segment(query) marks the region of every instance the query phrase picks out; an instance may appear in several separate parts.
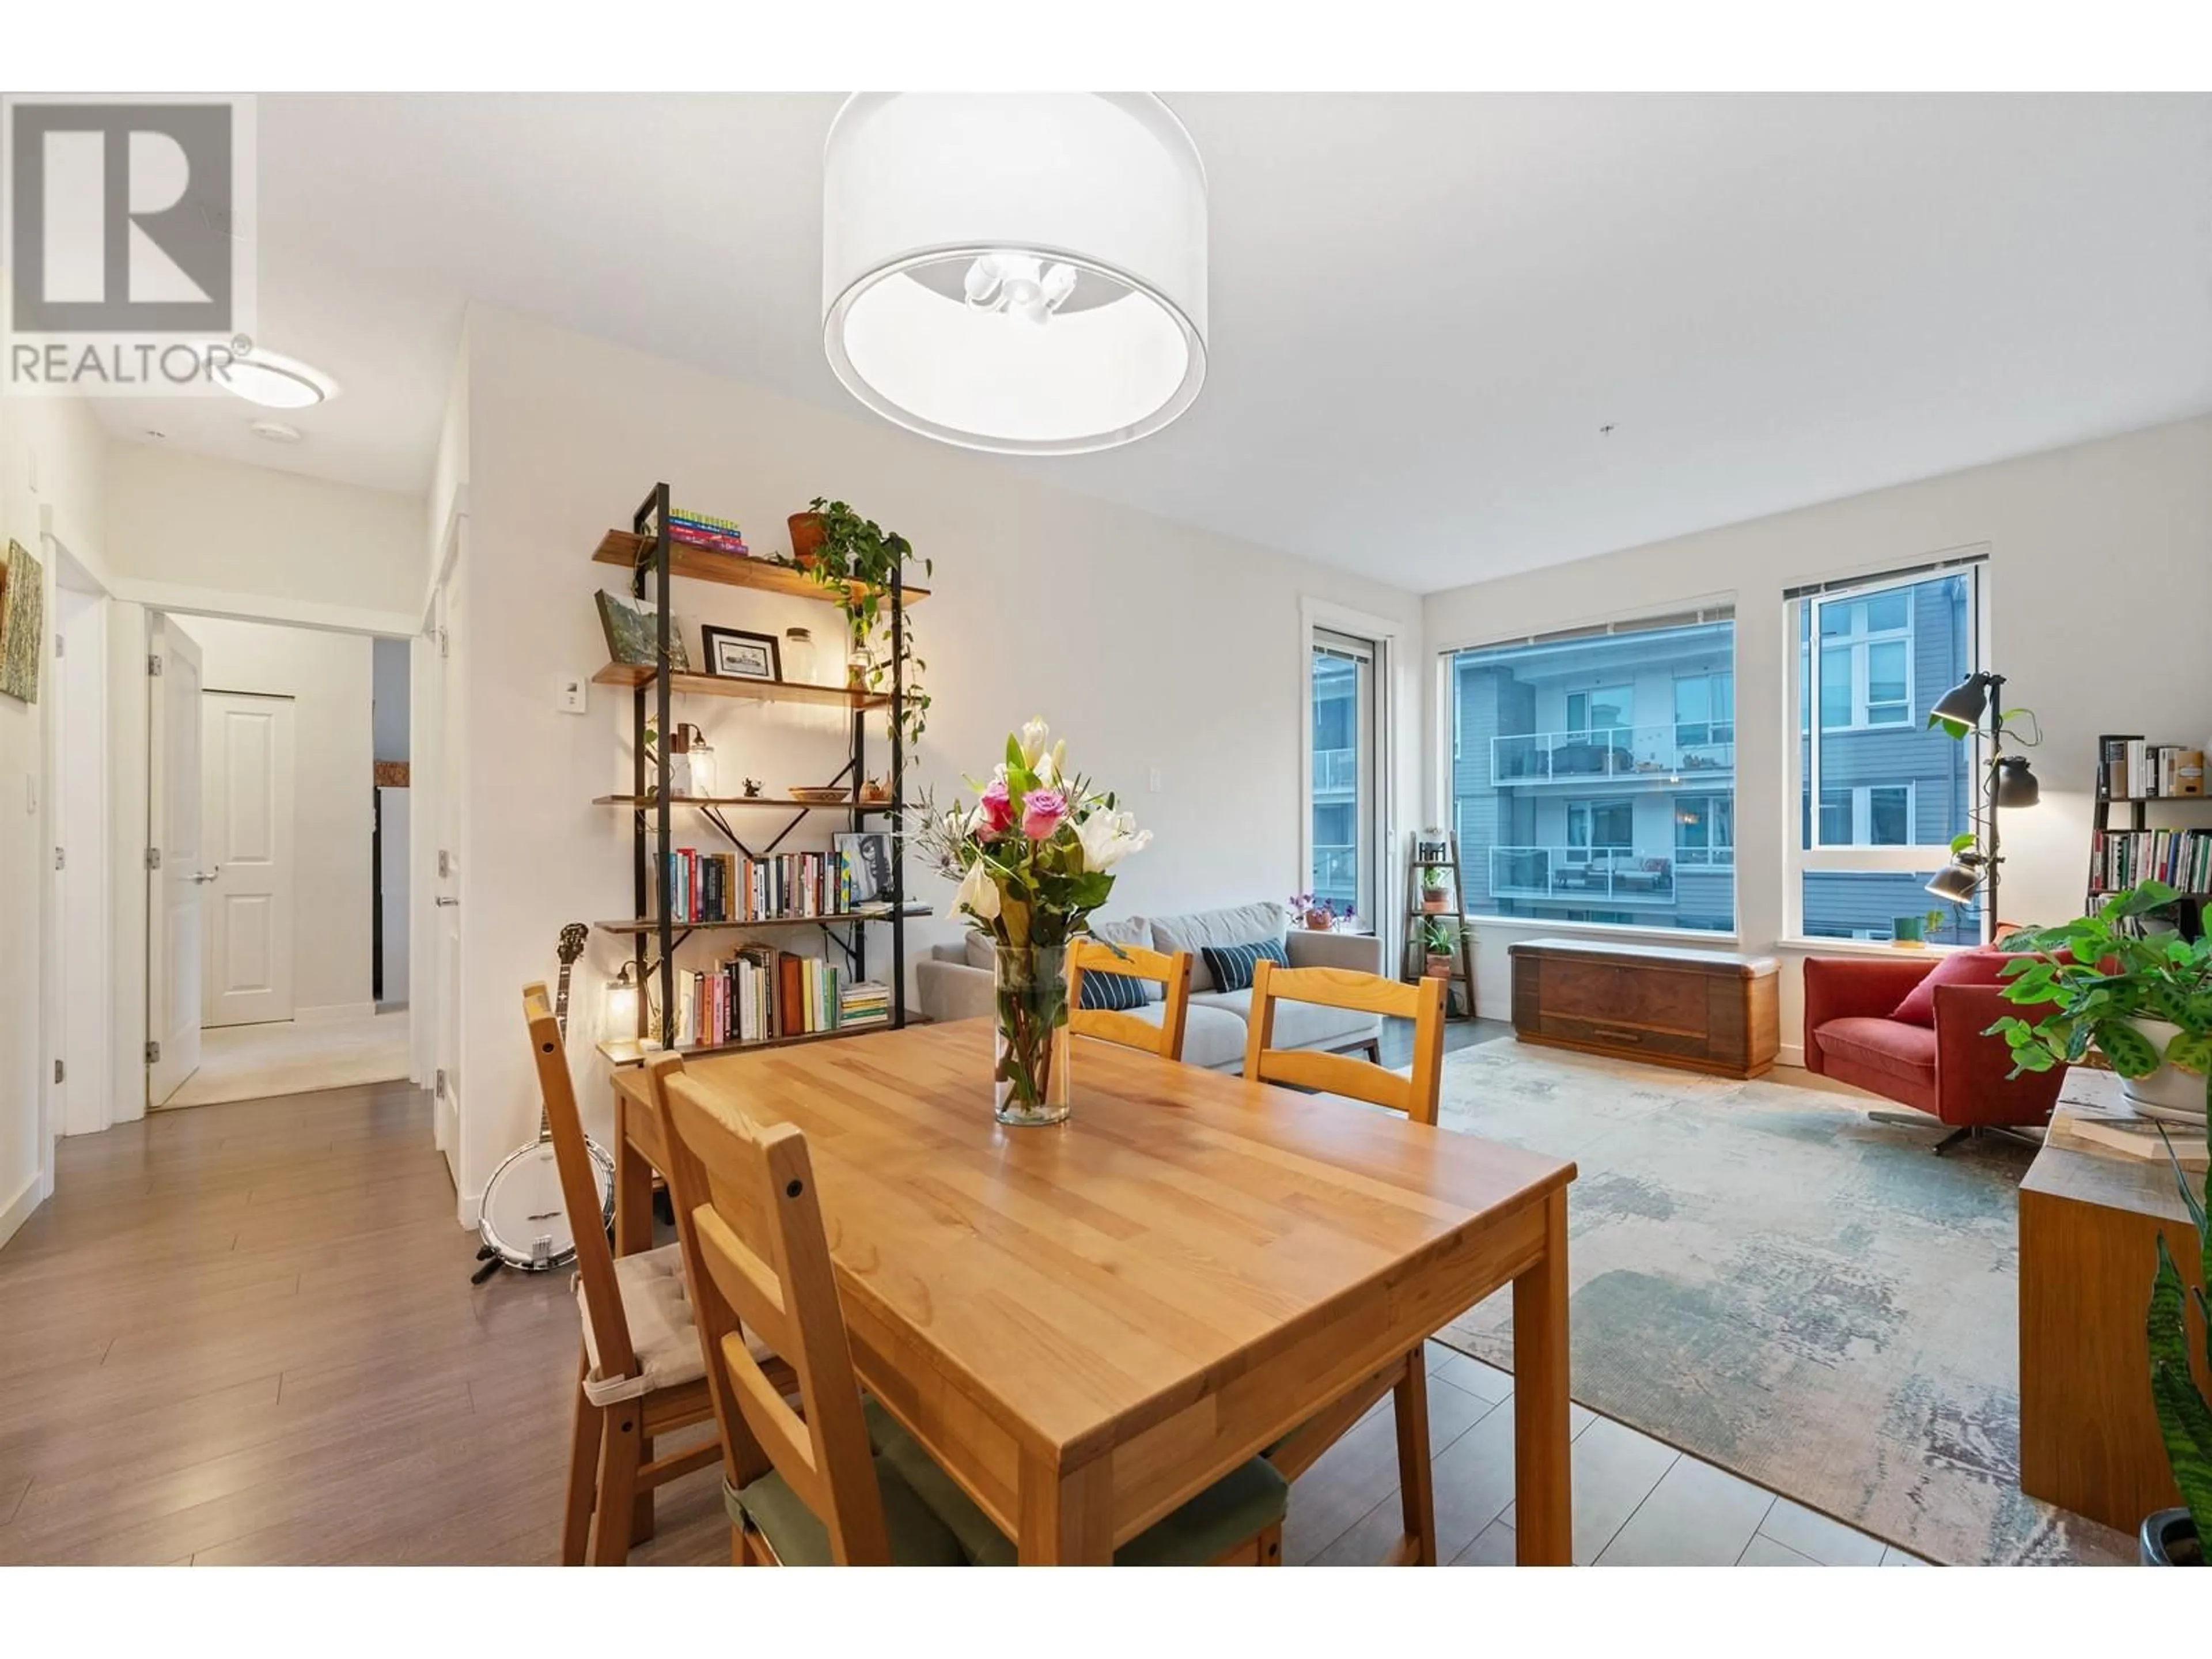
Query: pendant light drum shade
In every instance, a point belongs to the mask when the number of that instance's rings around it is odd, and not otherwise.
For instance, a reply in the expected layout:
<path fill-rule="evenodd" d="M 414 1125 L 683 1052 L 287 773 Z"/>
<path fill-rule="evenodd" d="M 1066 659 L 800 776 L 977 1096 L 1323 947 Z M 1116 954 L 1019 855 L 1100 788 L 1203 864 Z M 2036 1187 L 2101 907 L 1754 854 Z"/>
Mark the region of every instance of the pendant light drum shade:
<path fill-rule="evenodd" d="M 900 425 L 951 444 L 1007 453 L 1073 454 L 1135 441 L 1170 423 L 1195 399 L 1206 368 L 1206 210 L 1205 173 L 1188 132 L 1159 100 L 1146 94 L 863 94 L 850 97 L 831 125 L 824 156 L 823 295 L 824 349 L 839 380 L 870 409 Z"/>

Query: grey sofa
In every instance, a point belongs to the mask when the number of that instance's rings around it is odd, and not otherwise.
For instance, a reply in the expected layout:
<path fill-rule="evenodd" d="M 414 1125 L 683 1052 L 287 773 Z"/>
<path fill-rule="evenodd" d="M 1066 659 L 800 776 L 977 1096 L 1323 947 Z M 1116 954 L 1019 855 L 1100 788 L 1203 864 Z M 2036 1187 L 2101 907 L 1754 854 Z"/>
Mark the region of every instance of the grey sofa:
<path fill-rule="evenodd" d="M 1192 956 L 1192 991 L 1186 1022 L 1183 1058 L 1191 1065 L 1241 1073 L 1245 1050 L 1251 992 L 1221 990 L 1206 969 L 1200 947 L 1251 943 L 1265 937 L 1285 938 L 1291 965 L 1336 967 L 1376 974 L 1381 969 L 1381 944 L 1374 937 L 1288 929 L 1281 903 L 1263 902 L 1188 915 L 1092 922 L 1092 933 L 1106 942 L 1138 945 L 1162 951 L 1188 951 Z M 992 947 L 979 935 L 957 944 L 935 945 L 917 966 L 919 1000 L 923 1016 L 935 1022 L 988 1016 L 993 1012 Z M 1285 1000 L 1276 1006 L 1273 1040 L 1275 1047 L 1339 1050 L 1364 1047 L 1380 1041 L 1380 1017 Z M 1158 1022 L 1164 1010 L 1158 990 L 1139 1017 Z"/>

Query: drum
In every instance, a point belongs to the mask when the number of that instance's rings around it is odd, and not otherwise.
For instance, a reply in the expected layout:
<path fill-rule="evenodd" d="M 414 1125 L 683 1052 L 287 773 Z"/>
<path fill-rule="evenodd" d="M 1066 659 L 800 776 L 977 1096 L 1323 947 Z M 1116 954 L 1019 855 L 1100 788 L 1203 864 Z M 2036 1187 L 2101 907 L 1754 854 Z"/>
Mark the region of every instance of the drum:
<path fill-rule="evenodd" d="M 544 1272 L 567 1265 L 576 1256 L 575 1234 L 566 1211 L 553 1143 L 547 1138 L 514 1152 L 499 1166 L 487 1184 L 480 1210 L 481 1256 L 528 1273 Z M 603 1231 L 611 1225 L 616 1206 L 613 1160 L 596 1143 L 586 1140 L 601 1203 L 597 1223 Z"/>

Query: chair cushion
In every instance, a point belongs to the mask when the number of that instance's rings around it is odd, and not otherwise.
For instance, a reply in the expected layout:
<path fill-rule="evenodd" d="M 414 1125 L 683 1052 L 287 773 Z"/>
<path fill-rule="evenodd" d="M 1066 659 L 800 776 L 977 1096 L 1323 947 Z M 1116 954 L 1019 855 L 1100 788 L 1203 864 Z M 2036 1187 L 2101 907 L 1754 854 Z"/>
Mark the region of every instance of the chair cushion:
<path fill-rule="evenodd" d="M 1200 953 L 1216 991 L 1232 992 L 1249 989 L 1254 982 L 1258 963 L 1264 960 L 1285 966 L 1288 965 L 1287 944 L 1279 934 L 1247 943 L 1222 946 L 1202 946 Z"/>
<path fill-rule="evenodd" d="M 1163 951 L 1188 951 L 1193 954 L 1192 989 L 1195 994 L 1218 988 L 1201 953 L 1203 946 L 1235 945 L 1271 937 L 1281 939 L 1287 929 L 1285 908 L 1279 901 L 1261 901 L 1240 906 L 1172 917 L 1155 917 L 1150 921 L 1152 948 Z"/>
<path fill-rule="evenodd" d="M 703 1354 L 684 1278 L 680 1245 L 672 1244 L 654 1250 L 614 1257 L 616 1279 L 640 1372 L 635 1376 L 604 1376 L 600 1350 L 579 1274 L 574 1286 L 590 1368 L 582 1389 L 594 1405 L 605 1406 L 698 1380 L 705 1375 Z M 749 1333 L 748 1346 L 756 1358 L 764 1361 L 773 1357 L 772 1350 Z"/>
<path fill-rule="evenodd" d="M 1200 1006 L 1194 1001 L 1187 1004 L 1182 1060 L 1187 1064 L 1211 1069 L 1241 1067 L 1247 1042 L 1247 1023 L 1232 1009 Z M 1153 1005 L 1139 1016 L 1157 1018 L 1164 1013 L 1164 1005 Z M 1249 991 L 1241 994 L 1249 1000 Z"/>
<path fill-rule="evenodd" d="M 1934 1029 L 1887 1018 L 1850 1017 L 1830 1020 L 1818 1028 L 1814 1037 L 1826 1054 L 1914 1085 L 1932 1088 L 1936 1076 L 1937 1042 Z"/>
<path fill-rule="evenodd" d="M 967 965 L 988 972 L 994 971 L 996 944 L 989 934 L 971 930 L 964 937 L 963 946 Z"/>
<path fill-rule="evenodd" d="M 1115 1565 L 1207 1565 L 1239 1543 L 1283 1520 L 1289 1485 L 1266 1460 L 1255 1457 L 1115 1551 Z M 886 1435 L 880 1462 L 890 1464 L 959 1540 L 967 1559 L 975 1565 L 1015 1565 L 1018 1549 L 919 1443 L 894 1425 Z"/>
<path fill-rule="evenodd" d="M 1893 1020 L 1933 1030 L 1935 1024 L 1935 987 L 1946 984 L 1987 985 L 2002 983 L 2002 969 L 2015 954 L 1987 948 L 1949 952 L 1901 1000 L 1889 1017 Z"/>
<path fill-rule="evenodd" d="M 828 1566 L 835 1564 L 827 1528 L 780 1475 L 772 1472 L 737 1492 L 723 1483 L 724 1507 L 734 1524 L 749 1518 L 782 1565 L 788 1566 Z M 894 1566 L 963 1566 L 970 1564 L 957 1538 L 889 1463 L 880 1455 L 873 1461 Z"/>
<path fill-rule="evenodd" d="M 1380 1034 L 1380 1016 L 1317 1004 L 1279 999 L 1275 1002 L 1272 1044 L 1276 1048 L 1342 1048 Z M 1201 1009 L 1233 1014 L 1242 1025 L 1249 1026 L 1252 991 L 1249 988 L 1240 991 L 1211 993 L 1191 1000 L 1191 1015 L 1194 1021 Z M 1190 1048 L 1187 1039 L 1186 1058 Z"/>

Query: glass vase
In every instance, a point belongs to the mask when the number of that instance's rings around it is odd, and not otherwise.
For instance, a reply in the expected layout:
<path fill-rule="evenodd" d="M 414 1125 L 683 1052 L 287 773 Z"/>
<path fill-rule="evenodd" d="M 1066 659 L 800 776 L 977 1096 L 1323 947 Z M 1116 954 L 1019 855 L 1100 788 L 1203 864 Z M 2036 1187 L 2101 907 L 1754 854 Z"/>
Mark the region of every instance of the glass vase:
<path fill-rule="evenodd" d="M 1012 945 L 997 946 L 994 962 L 994 1018 L 995 1022 L 994 1114 L 1000 1123 L 1020 1126 L 1051 1125 L 1065 1121 L 1070 1111 L 1070 1032 L 1065 947 Z"/>

